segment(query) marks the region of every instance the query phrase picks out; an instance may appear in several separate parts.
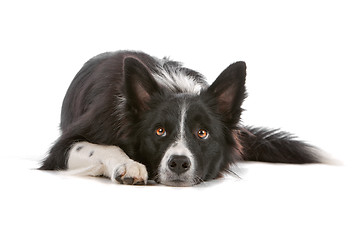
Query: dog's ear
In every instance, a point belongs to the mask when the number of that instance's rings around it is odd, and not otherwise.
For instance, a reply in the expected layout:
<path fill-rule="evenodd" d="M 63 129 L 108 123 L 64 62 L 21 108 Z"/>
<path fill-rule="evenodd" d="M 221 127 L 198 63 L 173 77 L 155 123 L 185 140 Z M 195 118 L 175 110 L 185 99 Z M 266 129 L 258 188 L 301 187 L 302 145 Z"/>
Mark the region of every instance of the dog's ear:
<path fill-rule="evenodd" d="M 147 109 L 148 108 L 148 104 L 153 94 L 160 92 L 160 89 L 154 78 L 147 67 L 138 59 L 131 57 L 127 57 L 124 61 L 124 70 L 126 97 L 128 103 L 132 110 L 133 110 L 137 113 Z"/>
<path fill-rule="evenodd" d="M 245 62 L 235 62 L 225 69 L 217 78 L 212 85 L 208 88 L 207 92 L 216 98 L 216 107 L 218 112 L 228 124 L 236 125 L 240 119 L 240 116 L 242 111 L 241 106 L 243 102 L 246 97 L 245 80 L 246 76 L 246 66 Z"/>

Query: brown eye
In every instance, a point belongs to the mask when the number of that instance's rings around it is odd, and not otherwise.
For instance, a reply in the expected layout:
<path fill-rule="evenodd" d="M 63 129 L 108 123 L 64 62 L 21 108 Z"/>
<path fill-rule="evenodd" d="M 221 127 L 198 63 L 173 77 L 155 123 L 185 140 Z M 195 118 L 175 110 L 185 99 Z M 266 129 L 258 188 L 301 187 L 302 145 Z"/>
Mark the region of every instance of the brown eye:
<path fill-rule="evenodd" d="M 156 131 L 156 135 L 158 136 L 162 136 L 162 137 L 166 136 L 166 130 L 163 128 L 157 128 Z"/>
<path fill-rule="evenodd" d="M 201 129 L 197 132 L 197 136 L 201 139 L 206 139 L 208 136 L 208 132 L 206 130 L 202 129 Z"/>

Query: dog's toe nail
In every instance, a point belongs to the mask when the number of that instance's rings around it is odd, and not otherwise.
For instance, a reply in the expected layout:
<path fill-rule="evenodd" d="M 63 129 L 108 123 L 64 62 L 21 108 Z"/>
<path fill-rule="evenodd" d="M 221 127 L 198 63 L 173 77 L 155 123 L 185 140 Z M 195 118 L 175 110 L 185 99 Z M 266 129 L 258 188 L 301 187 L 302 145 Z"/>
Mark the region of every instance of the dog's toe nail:
<path fill-rule="evenodd" d="M 134 185 L 145 185 L 145 181 L 143 180 L 139 180 L 141 181 L 134 182 Z"/>
<path fill-rule="evenodd" d="M 122 179 L 122 183 L 124 184 L 131 185 L 134 183 L 134 178 L 130 177 L 126 177 Z"/>
<path fill-rule="evenodd" d="M 119 175 L 115 177 L 115 180 L 120 183 L 123 183 L 123 180 L 120 178 L 123 176 Z"/>

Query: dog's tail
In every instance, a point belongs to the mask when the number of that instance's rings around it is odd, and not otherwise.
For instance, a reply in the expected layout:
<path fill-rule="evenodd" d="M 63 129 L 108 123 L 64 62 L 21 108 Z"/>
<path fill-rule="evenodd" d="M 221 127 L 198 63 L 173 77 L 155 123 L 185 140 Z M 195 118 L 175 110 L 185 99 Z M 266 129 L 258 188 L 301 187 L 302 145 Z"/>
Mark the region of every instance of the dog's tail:
<path fill-rule="evenodd" d="M 316 148 L 298 139 L 290 133 L 281 131 L 278 129 L 270 130 L 272 129 L 251 127 L 245 126 L 239 132 L 239 139 L 241 143 L 243 155 L 243 159 L 246 161 L 254 161 L 276 163 L 304 164 L 315 163 L 321 163 L 318 153 L 320 151 Z"/>

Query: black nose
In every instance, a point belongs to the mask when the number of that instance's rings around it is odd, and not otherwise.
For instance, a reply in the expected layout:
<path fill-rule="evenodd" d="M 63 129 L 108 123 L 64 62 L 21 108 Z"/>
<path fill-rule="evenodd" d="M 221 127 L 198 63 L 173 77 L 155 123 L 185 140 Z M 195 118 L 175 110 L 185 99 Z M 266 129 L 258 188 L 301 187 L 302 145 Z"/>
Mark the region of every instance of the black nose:
<path fill-rule="evenodd" d="M 168 166 L 170 170 L 178 174 L 184 173 L 185 172 L 190 169 L 190 164 L 191 166 L 190 160 L 188 157 L 180 155 L 173 155 L 168 162 Z"/>

